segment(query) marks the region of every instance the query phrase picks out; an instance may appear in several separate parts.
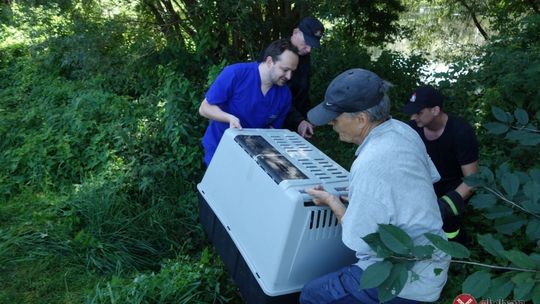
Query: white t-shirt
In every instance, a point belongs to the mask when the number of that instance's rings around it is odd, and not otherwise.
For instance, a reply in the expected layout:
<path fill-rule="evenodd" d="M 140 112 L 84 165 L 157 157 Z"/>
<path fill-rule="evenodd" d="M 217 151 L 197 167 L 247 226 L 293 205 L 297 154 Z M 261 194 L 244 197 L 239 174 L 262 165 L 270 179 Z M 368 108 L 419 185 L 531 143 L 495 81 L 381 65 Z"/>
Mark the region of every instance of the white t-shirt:
<path fill-rule="evenodd" d="M 343 243 L 355 251 L 359 260 L 357 265 L 363 269 L 380 260 L 375 253 L 361 238 L 378 230 L 378 224 L 390 224 L 400 228 L 410 235 L 415 245 L 431 244 L 422 234 L 429 232 L 445 237 L 442 227 L 442 221 L 433 185 L 440 177 L 427 153 L 424 145 L 417 133 L 409 126 L 397 120 L 391 119 L 373 129 L 356 151 L 357 157 L 351 168 L 349 195 L 349 205 L 342 219 Z M 435 250 L 436 261 L 424 261 L 416 262 L 411 271 L 417 274 L 414 281 L 410 271 L 408 281 L 398 296 L 402 298 L 421 301 L 434 301 L 438 299 L 446 281 L 450 257 L 439 250 Z M 435 275 L 435 268 L 443 269 L 439 275 Z"/>

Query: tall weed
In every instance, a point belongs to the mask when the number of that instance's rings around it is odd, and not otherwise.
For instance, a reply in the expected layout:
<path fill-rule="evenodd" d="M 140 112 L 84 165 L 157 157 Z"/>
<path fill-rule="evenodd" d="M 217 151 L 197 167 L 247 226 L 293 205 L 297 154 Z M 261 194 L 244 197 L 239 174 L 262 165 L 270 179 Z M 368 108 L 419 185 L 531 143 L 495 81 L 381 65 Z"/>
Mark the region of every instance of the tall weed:
<path fill-rule="evenodd" d="M 145 303 L 169 303 L 173 304 L 184 303 L 227 303 L 234 296 L 234 290 L 228 285 L 222 283 L 227 279 L 222 267 L 216 256 L 205 249 L 198 260 L 185 256 L 181 256 L 164 264 L 159 273 L 149 273 L 139 274 L 130 281 L 114 278 L 103 286 L 101 284 L 96 287 L 93 295 L 88 297 L 86 301 L 87 304 L 109 303 L 130 303 L 134 304 Z"/>

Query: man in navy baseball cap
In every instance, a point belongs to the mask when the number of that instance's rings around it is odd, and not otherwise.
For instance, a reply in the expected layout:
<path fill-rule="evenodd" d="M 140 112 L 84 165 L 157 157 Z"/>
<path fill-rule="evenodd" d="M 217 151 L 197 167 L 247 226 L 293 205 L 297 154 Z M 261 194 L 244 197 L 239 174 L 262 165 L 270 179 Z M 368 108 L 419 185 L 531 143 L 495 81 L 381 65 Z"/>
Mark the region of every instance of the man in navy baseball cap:
<path fill-rule="evenodd" d="M 288 115 L 285 121 L 284 127 L 299 134 L 305 138 L 310 138 L 314 132 L 314 127 L 306 118 L 307 111 L 311 108 L 311 103 L 309 95 L 310 87 L 310 78 L 312 73 L 310 53 L 315 48 L 319 48 L 321 45 L 320 41 L 324 32 L 324 27 L 320 20 L 310 16 L 302 18 L 293 31 L 290 39 L 293 45 L 297 47 L 300 57 L 298 66 L 291 79 L 288 84 L 292 94 L 292 105 Z"/>
<path fill-rule="evenodd" d="M 324 32 L 324 27 L 322 23 L 317 19 L 309 16 L 302 19 L 299 24 L 298 28 L 303 33 L 305 41 L 309 46 L 316 48 L 321 46 L 320 41 Z"/>
<path fill-rule="evenodd" d="M 369 70 L 357 68 L 348 70 L 336 77 L 327 88 L 324 101 L 308 112 L 308 118 L 315 125 L 329 124 L 338 135 L 340 140 L 358 145 L 350 172 L 349 182 L 348 205 L 334 193 L 330 185 L 322 184 L 305 190 L 312 198 L 314 204 L 328 207 L 341 224 L 342 241 L 347 247 L 356 252 L 358 262 L 322 276 L 304 285 L 300 297 L 300 304 L 345 303 L 379 303 L 379 292 L 377 288 L 359 289 L 358 282 L 362 281 L 363 272 L 370 266 L 380 262 L 380 258 L 364 240 L 365 236 L 378 232 L 380 225 L 392 225 L 400 228 L 411 237 L 411 247 L 425 245 L 427 241 L 424 234 L 429 232 L 443 237 L 442 221 L 432 183 L 440 178 L 428 155 L 424 145 L 418 135 L 406 124 L 390 117 L 390 99 L 387 94 L 390 84 Z M 438 249 L 433 254 L 433 259 L 416 261 L 403 280 L 402 288 L 394 293 L 395 298 L 385 303 L 400 304 L 412 304 L 437 301 L 446 281 L 450 257 Z"/>
<path fill-rule="evenodd" d="M 370 108 L 380 103 L 385 97 L 388 98 L 386 92 L 390 86 L 390 84 L 371 71 L 358 68 L 348 70 L 336 77 L 330 84 L 326 91 L 324 101 L 308 112 L 308 118 L 310 122 L 317 126 L 324 125 L 330 122 L 344 112 L 351 113 L 359 112 Z"/>

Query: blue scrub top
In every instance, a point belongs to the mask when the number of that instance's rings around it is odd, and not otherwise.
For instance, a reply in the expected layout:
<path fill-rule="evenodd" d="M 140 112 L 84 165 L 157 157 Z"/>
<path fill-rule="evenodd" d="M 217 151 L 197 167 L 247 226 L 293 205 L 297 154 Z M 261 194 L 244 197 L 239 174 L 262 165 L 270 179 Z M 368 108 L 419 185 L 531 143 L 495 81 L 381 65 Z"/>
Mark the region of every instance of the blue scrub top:
<path fill-rule="evenodd" d="M 216 105 L 220 107 L 223 111 L 238 117 L 243 128 L 281 128 L 288 113 L 291 103 L 291 94 L 288 87 L 275 85 L 263 96 L 261 89 L 261 79 L 258 68 L 259 63 L 255 62 L 248 63 L 240 63 L 227 66 L 218 76 L 208 91 L 205 96 L 209 104 Z M 210 123 L 205 133 L 202 141 L 205 151 L 204 161 L 208 166 L 225 130 L 229 128 L 229 124 L 210 120 Z"/>

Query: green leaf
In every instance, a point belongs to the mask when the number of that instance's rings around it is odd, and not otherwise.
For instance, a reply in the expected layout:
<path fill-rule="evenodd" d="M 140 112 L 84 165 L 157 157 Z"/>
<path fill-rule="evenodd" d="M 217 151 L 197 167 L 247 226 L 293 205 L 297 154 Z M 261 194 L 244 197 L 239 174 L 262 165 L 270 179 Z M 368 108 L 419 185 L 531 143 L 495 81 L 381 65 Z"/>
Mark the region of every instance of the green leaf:
<path fill-rule="evenodd" d="M 489 219 L 496 219 L 505 217 L 509 216 L 513 214 L 513 210 L 510 208 L 505 206 L 501 206 L 497 205 L 497 206 L 490 208 L 483 213 L 484 216 Z"/>
<path fill-rule="evenodd" d="M 527 211 L 540 215 L 540 202 L 533 203 L 532 201 L 526 200 L 521 203 L 521 206 L 527 210 Z"/>
<path fill-rule="evenodd" d="M 509 114 L 500 108 L 496 106 L 492 106 L 492 113 L 493 115 L 498 121 L 506 123 L 510 122 L 510 119 Z"/>
<path fill-rule="evenodd" d="M 504 248 L 499 240 L 495 239 L 491 234 L 487 234 L 485 235 L 478 235 L 478 241 L 479 243 L 487 252 L 496 257 L 505 257 L 501 254 L 504 250 Z"/>
<path fill-rule="evenodd" d="M 475 208 L 478 209 L 484 209 L 494 207 L 496 203 L 497 199 L 493 194 L 475 194 L 470 200 L 471 205 Z"/>
<path fill-rule="evenodd" d="M 533 288 L 535 283 L 534 274 L 529 272 L 522 272 L 513 276 L 511 280 L 516 286 L 514 289 L 514 300 L 526 300 L 530 299 L 530 295 L 529 295 Z"/>
<path fill-rule="evenodd" d="M 509 162 L 504 162 L 496 169 L 495 174 L 498 179 L 502 179 L 504 175 L 510 173 L 510 167 L 508 163 Z"/>
<path fill-rule="evenodd" d="M 531 297 L 533 301 L 533 304 L 540 304 L 540 283 L 537 283 L 533 289 L 532 294 L 531 292 Z"/>
<path fill-rule="evenodd" d="M 468 258 L 470 254 L 467 248 L 462 245 L 458 243 L 448 241 L 441 237 L 441 236 L 430 233 L 426 233 L 425 235 L 428 240 L 432 242 L 434 246 L 438 248 L 444 252 L 455 258 Z"/>
<path fill-rule="evenodd" d="M 521 144 L 527 146 L 535 146 L 539 144 L 540 144 L 540 134 L 535 133 L 523 130 L 515 130 L 508 132 L 505 137 L 505 139 L 519 142 Z"/>
<path fill-rule="evenodd" d="M 520 138 L 520 142 L 522 145 L 529 146 L 536 146 L 540 144 L 540 134 L 536 133 L 528 133 L 528 134 L 523 136 Z"/>
<path fill-rule="evenodd" d="M 540 198 L 540 183 L 531 180 L 524 185 L 523 190 L 524 194 L 530 199 L 532 203 L 538 203 Z M 537 211 L 540 212 L 540 209 Z"/>
<path fill-rule="evenodd" d="M 407 254 L 411 252 L 413 245 L 412 240 L 408 234 L 398 227 L 391 225 L 379 224 L 379 231 L 380 237 L 383 243 L 391 250 L 397 253 L 402 254 Z"/>
<path fill-rule="evenodd" d="M 485 123 L 484 126 L 488 131 L 490 133 L 496 135 L 500 135 L 506 133 L 510 128 L 507 124 L 503 124 L 498 122 L 487 122 L 489 123 Z"/>
<path fill-rule="evenodd" d="M 517 108 L 514 112 L 514 116 L 519 124 L 523 126 L 527 125 L 529 121 L 529 117 L 527 112 L 521 108 Z"/>
<path fill-rule="evenodd" d="M 536 182 L 538 184 L 540 184 L 540 170 L 538 169 L 534 169 L 534 168 L 529 170 L 529 175 L 530 175 L 532 180 Z"/>
<path fill-rule="evenodd" d="M 506 251 L 502 252 L 503 255 L 515 265 L 518 267 L 527 269 L 531 269 L 531 270 L 535 268 L 535 264 L 533 260 L 523 252 L 516 250 L 508 250 L 510 251 Z"/>
<path fill-rule="evenodd" d="M 493 173 L 488 167 L 484 166 L 480 166 L 480 170 L 479 171 L 481 175 L 487 182 L 488 183 L 493 183 L 495 178 Z"/>
<path fill-rule="evenodd" d="M 391 272 L 389 276 L 379 287 L 379 302 L 386 302 L 391 300 L 396 297 L 403 288 L 408 278 L 408 267 L 412 262 L 396 264 L 392 267 Z"/>
<path fill-rule="evenodd" d="M 537 267 L 535 268 L 540 270 L 540 254 L 536 253 L 532 253 L 532 255 L 531 253 L 529 257 L 535 264 L 536 266 Z"/>
<path fill-rule="evenodd" d="M 434 247 L 429 245 L 424 245 L 422 246 L 414 246 L 412 250 L 412 253 L 416 258 L 421 259 L 426 259 L 431 258 L 434 251 Z"/>
<path fill-rule="evenodd" d="M 477 173 L 470 175 L 463 178 L 463 180 L 468 186 L 475 187 L 479 187 L 484 186 L 487 184 L 484 175 L 483 177 L 480 173 Z"/>
<path fill-rule="evenodd" d="M 522 171 L 515 171 L 514 173 L 517 175 L 520 182 L 520 184 L 524 184 L 529 181 L 531 180 L 531 179 L 527 173 Z"/>
<path fill-rule="evenodd" d="M 514 291 L 514 300 L 524 300 L 528 299 L 526 298 L 532 290 L 535 284 L 534 281 L 532 282 L 526 282 L 522 284 L 518 285 L 515 286 Z"/>
<path fill-rule="evenodd" d="M 514 174 L 511 173 L 507 173 L 502 176 L 501 184 L 509 197 L 507 198 L 511 199 L 515 196 L 519 189 L 519 185 L 520 185 L 518 176 Z"/>
<path fill-rule="evenodd" d="M 472 295 L 473 297 L 478 298 L 482 297 L 489 289 L 491 285 L 491 273 L 484 271 L 477 271 L 466 278 L 462 285 L 462 289 L 463 293 L 467 293 Z"/>
<path fill-rule="evenodd" d="M 528 224 L 527 223 L 526 233 L 528 237 L 531 241 L 535 241 L 539 239 L 540 239 L 540 220 L 536 219 L 532 220 L 530 220 Z"/>
<path fill-rule="evenodd" d="M 387 279 L 390 274 L 392 267 L 392 263 L 388 261 L 382 261 L 373 264 L 366 268 L 363 273 L 360 280 L 360 289 L 365 289 L 378 287 L 382 283 Z"/>
<path fill-rule="evenodd" d="M 533 202 L 529 200 L 526 200 L 521 203 L 522 207 L 526 209 L 528 211 L 540 215 L 540 202 L 534 203 Z"/>
<path fill-rule="evenodd" d="M 362 238 L 370 247 L 372 250 L 376 252 L 377 256 L 381 258 L 385 258 L 389 257 L 393 255 L 393 252 L 384 245 L 380 238 L 380 235 L 377 231 L 376 233 L 372 233 L 367 235 Z"/>
<path fill-rule="evenodd" d="M 506 299 L 511 293 L 514 287 L 514 283 L 505 276 L 501 276 L 491 280 L 491 285 L 487 292 L 482 296 L 483 298 L 498 299 Z"/>
<path fill-rule="evenodd" d="M 504 234 L 509 235 L 513 233 L 519 229 L 527 223 L 527 220 L 522 217 L 523 216 L 517 215 L 512 215 L 514 216 L 510 216 L 498 219 L 494 224 L 494 228 L 500 233 Z"/>
<path fill-rule="evenodd" d="M 523 284 L 530 281 L 534 281 L 533 274 L 534 273 L 528 272 L 520 272 L 512 277 L 511 281 L 517 285 Z"/>

